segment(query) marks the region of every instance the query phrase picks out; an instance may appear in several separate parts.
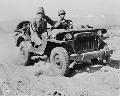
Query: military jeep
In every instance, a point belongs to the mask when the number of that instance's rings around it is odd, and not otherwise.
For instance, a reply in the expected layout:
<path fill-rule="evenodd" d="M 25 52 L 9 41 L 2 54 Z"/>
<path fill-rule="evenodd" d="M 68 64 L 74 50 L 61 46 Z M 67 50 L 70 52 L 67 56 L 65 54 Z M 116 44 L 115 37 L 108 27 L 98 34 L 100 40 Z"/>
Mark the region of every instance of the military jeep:
<path fill-rule="evenodd" d="M 103 31 L 102 29 L 86 28 L 82 29 L 52 29 L 47 32 L 43 33 L 41 38 L 44 45 L 44 54 L 49 62 L 51 62 L 50 69 L 50 73 L 52 70 L 52 75 L 67 75 L 67 72 L 68 74 L 70 68 L 77 64 L 81 64 L 84 62 L 93 62 L 95 58 L 96 59 L 100 62 L 107 63 L 109 63 L 110 59 L 110 55 L 112 52 L 108 47 L 106 43 L 103 41 L 101 37 L 98 33 L 98 31 Z M 27 33 L 21 35 L 21 32 L 20 34 L 15 36 L 16 40 L 16 46 L 20 48 L 20 52 L 25 61 L 25 65 L 30 65 L 31 59 L 33 59 L 33 57 L 41 57 L 38 53 L 37 55 L 37 51 L 39 51 L 40 47 L 38 48 L 35 47 L 33 43 L 30 39 L 30 32 L 28 27 L 28 31 L 26 31 Z M 28 21 L 27 24 L 29 23 Z M 23 27 L 23 24 L 22 25 Z"/>

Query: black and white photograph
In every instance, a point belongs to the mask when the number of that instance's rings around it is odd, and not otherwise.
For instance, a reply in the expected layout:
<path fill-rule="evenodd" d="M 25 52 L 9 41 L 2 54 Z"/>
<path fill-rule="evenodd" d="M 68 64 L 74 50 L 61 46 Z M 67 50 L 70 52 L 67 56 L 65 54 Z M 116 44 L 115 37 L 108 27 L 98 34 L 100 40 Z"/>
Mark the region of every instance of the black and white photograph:
<path fill-rule="evenodd" d="M 120 0 L 0 0 L 0 96 L 120 96 Z"/>

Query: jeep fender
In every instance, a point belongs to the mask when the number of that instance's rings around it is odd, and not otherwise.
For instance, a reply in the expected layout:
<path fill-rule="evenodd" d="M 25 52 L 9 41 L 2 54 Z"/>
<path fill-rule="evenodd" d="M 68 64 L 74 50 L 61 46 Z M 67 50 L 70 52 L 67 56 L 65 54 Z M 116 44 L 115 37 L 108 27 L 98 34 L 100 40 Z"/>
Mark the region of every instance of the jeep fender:
<path fill-rule="evenodd" d="M 48 40 L 47 43 L 45 51 L 45 55 L 46 54 L 49 56 L 53 48 L 58 47 L 62 47 L 66 49 L 68 53 L 72 53 L 74 51 L 72 50 L 73 48 L 64 41 L 52 40 Z"/>

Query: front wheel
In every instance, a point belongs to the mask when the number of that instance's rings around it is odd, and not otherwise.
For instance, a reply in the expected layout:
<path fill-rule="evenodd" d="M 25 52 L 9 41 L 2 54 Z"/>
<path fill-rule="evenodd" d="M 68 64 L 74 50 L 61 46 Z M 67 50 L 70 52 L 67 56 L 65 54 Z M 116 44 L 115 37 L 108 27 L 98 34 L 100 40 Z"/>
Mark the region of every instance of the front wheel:
<path fill-rule="evenodd" d="M 107 54 L 104 59 L 103 62 L 105 59 L 106 62 L 104 63 L 109 64 L 111 62 L 110 55 L 111 54 Z M 103 49 L 104 50 L 109 50 L 109 48 L 107 44 L 106 44 Z"/>
<path fill-rule="evenodd" d="M 110 58 L 110 54 L 106 54 L 102 59 L 102 62 L 105 64 L 110 64 L 111 60 Z M 103 43 L 101 47 L 101 49 L 105 51 L 109 51 L 110 50 L 107 44 L 105 43 Z"/>
<path fill-rule="evenodd" d="M 69 59 L 68 52 L 62 47 L 58 47 L 54 48 L 51 52 L 50 57 L 51 66 L 50 64 L 50 73 L 49 71 L 50 75 L 66 75 L 67 75 L 67 74 L 69 70 Z"/>

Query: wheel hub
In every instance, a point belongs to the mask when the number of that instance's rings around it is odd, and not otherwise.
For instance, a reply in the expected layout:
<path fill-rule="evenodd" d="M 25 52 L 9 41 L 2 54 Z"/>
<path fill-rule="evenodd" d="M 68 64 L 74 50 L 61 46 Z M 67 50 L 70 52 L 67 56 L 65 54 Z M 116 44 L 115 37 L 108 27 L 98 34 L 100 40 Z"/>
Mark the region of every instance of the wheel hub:
<path fill-rule="evenodd" d="M 57 68 L 62 69 L 62 67 L 63 65 L 59 55 L 56 55 L 54 59 L 54 64 L 55 64 Z"/>

